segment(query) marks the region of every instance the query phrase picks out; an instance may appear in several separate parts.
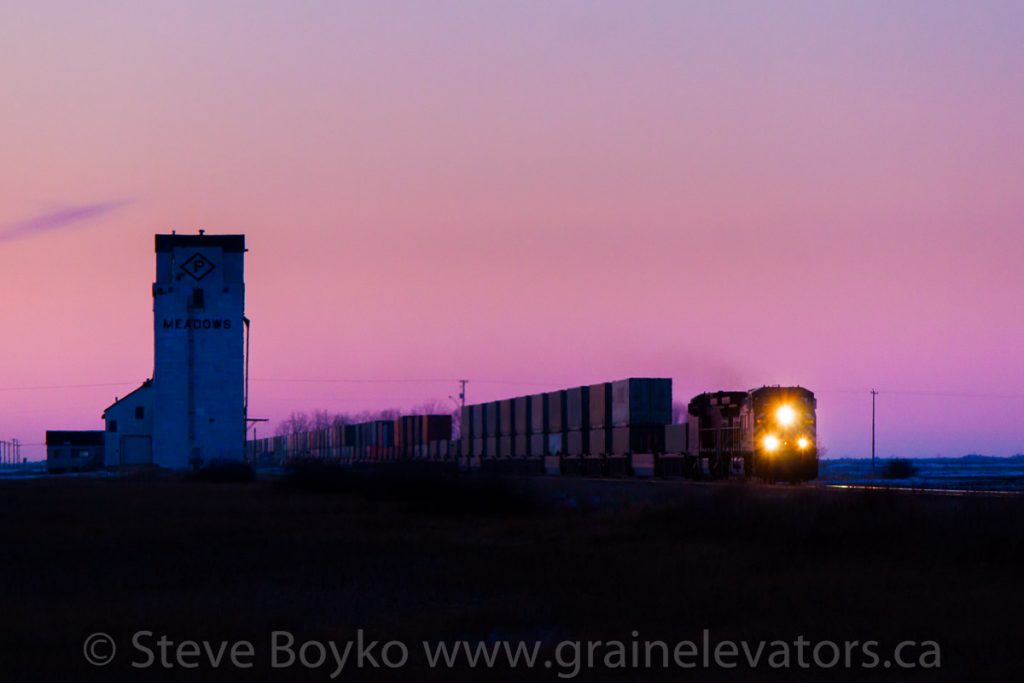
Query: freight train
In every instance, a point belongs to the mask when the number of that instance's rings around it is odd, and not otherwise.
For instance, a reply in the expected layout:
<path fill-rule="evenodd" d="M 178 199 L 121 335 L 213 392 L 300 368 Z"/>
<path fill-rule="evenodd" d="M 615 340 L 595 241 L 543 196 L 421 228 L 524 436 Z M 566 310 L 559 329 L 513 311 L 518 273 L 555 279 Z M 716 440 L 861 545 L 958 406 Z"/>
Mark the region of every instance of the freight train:
<path fill-rule="evenodd" d="M 444 462 L 467 469 L 504 473 L 606 476 L 658 476 L 709 479 L 733 478 L 799 482 L 817 478 L 818 466 L 815 396 L 803 387 L 763 387 L 748 391 L 722 391 L 701 394 L 690 401 L 684 415 L 673 416 L 671 379 L 659 378 L 632 378 L 466 406 L 460 410 L 461 437 L 453 438 L 452 415 L 416 415 L 249 441 L 246 454 L 255 465 L 280 464 L 292 458 L 306 457 L 335 460 L 345 463 L 419 461 Z"/>
<path fill-rule="evenodd" d="M 691 400 L 688 406 L 689 424 L 695 425 L 694 451 L 702 472 L 715 479 L 727 476 L 754 477 L 771 482 L 778 480 L 803 481 L 818 477 L 818 458 L 816 424 L 816 401 L 812 392 L 800 387 L 763 387 L 752 391 L 740 392 L 723 391 L 702 394 Z"/>

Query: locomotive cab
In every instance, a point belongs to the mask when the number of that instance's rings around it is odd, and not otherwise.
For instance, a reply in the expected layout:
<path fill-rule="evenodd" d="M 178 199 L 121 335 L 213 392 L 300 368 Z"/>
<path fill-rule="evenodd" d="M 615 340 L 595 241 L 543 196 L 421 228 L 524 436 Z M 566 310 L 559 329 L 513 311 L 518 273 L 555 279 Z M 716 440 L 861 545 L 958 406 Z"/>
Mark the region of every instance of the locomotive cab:
<path fill-rule="evenodd" d="M 800 387 L 763 387 L 750 392 L 753 418 L 753 473 L 769 482 L 780 480 L 798 482 L 816 478 L 818 474 L 818 454 L 816 430 L 816 401 L 812 392 Z"/>
<path fill-rule="evenodd" d="M 813 393 L 800 387 L 763 387 L 750 391 L 724 391 L 701 394 L 690 401 L 688 408 L 689 422 L 695 429 L 691 433 L 692 474 L 697 478 L 754 477 L 770 482 L 779 481 L 799 482 L 816 478 L 818 474 L 818 457 L 816 427 L 816 402 Z"/>

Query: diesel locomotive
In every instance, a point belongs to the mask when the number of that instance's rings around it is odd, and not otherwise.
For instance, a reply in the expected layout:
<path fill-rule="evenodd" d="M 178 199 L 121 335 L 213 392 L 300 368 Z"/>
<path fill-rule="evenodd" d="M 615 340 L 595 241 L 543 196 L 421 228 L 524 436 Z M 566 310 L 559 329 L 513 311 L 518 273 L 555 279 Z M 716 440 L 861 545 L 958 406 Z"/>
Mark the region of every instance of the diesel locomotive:
<path fill-rule="evenodd" d="M 816 426 L 816 400 L 812 392 L 801 387 L 765 387 L 750 391 L 724 391 L 700 394 L 688 404 L 688 422 L 690 426 L 690 452 L 696 459 L 695 474 L 709 478 L 740 477 L 761 479 L 771 483 L 780 480 L 794 482 L 810 480 L 818 477 L 818 456 Z"/>

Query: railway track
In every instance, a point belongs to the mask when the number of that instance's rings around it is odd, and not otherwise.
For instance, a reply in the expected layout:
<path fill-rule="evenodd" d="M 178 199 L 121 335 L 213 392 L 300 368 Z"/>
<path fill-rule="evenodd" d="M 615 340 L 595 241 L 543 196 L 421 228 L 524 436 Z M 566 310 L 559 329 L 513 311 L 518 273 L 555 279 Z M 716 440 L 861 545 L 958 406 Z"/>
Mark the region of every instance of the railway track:
<path fill-rule="evenodd" d="M 817 488 L 841 491 L 866 491 L 889 492 L 912 495 L 924 495 L 958 497 L 1017 497 L 1024 496 L 1024 491 L 997 490 L 929 487 L 890 486 L 875 484 L 843 484 L 820 482 L 811 485 Z"/>

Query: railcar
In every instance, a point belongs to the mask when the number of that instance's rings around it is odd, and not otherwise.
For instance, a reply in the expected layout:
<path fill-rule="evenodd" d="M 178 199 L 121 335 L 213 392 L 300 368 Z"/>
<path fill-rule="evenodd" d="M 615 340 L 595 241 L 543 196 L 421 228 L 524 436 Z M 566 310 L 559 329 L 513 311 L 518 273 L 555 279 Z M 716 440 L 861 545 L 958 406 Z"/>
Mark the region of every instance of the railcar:
<path fill-rule="evenodd" d="M 249 456 L 253 463 L 282 463 L 291 459 L 309 457 L 351 462 L 404 461 L 418 460 L 443 461 L 470 470 L 499 473 L 583 474 L 589 476 L 659 476 L 710 479 L 734 478 L 800 482 L 818 477 L 815 394 L 801 387 L 766 386 L 748 391 L 721 391 L 699 394 L 688 403 L 685 422 L 673 425 L 671 380 L 666 378 L 631 378 L 624 380 L 467 406 L 461 410 L 461 439 L 453 440 L 451 415 L 413 415 L 248 442 Z"/>
<path fill-rule="evenodd" d="M 701 394 L 689 402 L 688 410 L 691 438 L 691 455 L 695 458 L 694 473 L 697 477 L 716 478 L 732 477 L 761 479 L 770 482 L 778 481 L 801 482 L 818 477 L 818 455 L 816 425 L 816 401 L 813 392 L 801 387 L 766 386 L 749 391 L 723 391 Z"/>

